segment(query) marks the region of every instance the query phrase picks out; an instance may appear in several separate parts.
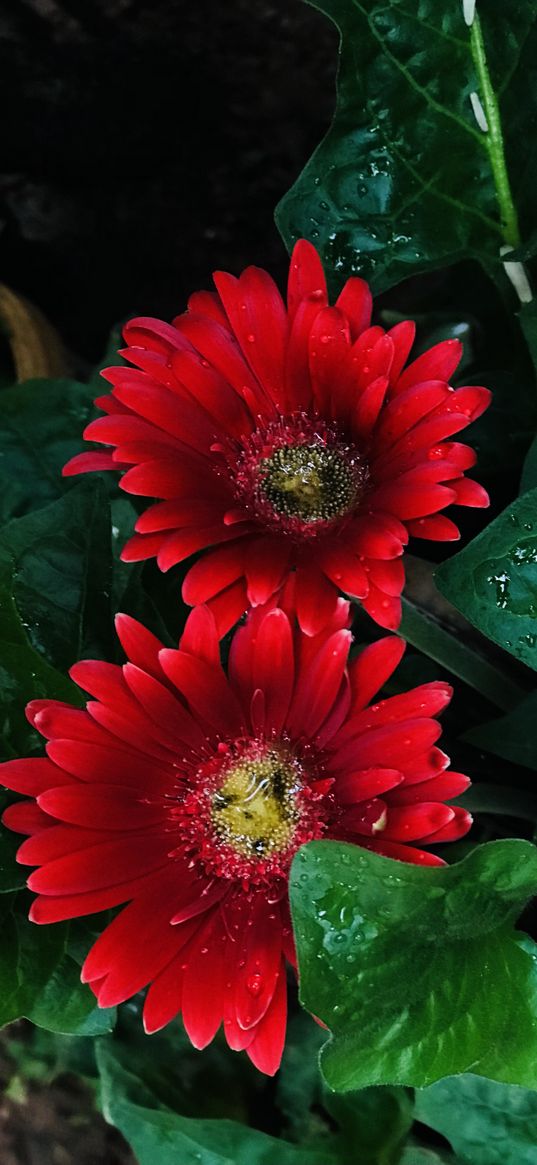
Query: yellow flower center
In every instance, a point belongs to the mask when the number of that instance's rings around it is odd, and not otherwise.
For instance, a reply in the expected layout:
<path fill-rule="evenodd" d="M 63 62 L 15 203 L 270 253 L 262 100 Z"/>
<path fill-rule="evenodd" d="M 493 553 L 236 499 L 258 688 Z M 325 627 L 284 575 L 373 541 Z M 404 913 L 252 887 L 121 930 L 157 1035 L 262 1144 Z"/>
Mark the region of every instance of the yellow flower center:
<path fill-rule="evenodd" d="M 300 818 L 297 794 L 301 788 L 298 775 L 292 763 L 275 750 L 270 750 L 261 757 L 243 759 L 228 770 L 223 783 L 214 796 L 212 806 L 212 821 L 219 838 L 239 853 L 248 856 L 268 856 L 288 848 Z"/>
<path fill-rule="evenodd" d="M 280 446 L 271 456 L 260 462 L 261 491 L 277 513 L 291 517 L 297 517 L 307 523 L 326 521 L 344 513 L 354 504 L 357 491 L 356 473 L 339 452 L 321 445 L 304 445 Z"/>

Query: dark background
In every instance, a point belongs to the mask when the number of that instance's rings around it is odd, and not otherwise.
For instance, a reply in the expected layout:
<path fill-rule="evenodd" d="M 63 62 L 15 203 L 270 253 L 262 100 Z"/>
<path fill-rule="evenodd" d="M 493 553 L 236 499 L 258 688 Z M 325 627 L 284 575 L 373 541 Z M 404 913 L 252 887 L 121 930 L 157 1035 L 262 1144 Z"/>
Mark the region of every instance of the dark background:
<path fill-rule="evenodd" d="M 0 21 L 0 280 L 39 304 L 73 351 L 92 361 L 101 357 L 111 325 L 137 312 L 169 318 L 181 310 L 190 291 L 210 284 L 210 271 L 219 267 L 238 272 L 251 261 L 267 267 L 280 279 L 285 278 L 286 254 L 272 219 L 275 204 L 292 183 L 328 125 L 333 108 L 337 34 L 326 19 L 300 0 L 190 0 L 4 0 Z"/>

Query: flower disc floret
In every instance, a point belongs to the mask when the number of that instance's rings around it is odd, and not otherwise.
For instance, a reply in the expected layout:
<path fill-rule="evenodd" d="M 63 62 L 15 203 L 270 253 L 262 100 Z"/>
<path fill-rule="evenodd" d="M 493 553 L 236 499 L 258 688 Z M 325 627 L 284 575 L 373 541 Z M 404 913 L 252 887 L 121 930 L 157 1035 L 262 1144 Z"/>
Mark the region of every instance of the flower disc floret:
<path fill-rule="evenodd" d="M 334 425 L 327 425 L 319 417 L 316 422 L 301 413 L 278 421 L 254 431 L 238 454 L 235 447 L 229 450 L 227 462 L 235 484 L 237 502 L 252 516 L 280 535 L 290 535 L 299 543 L 342 527 L 364 497 L 369 475 L 367 464 L 361 453 L 344 442 Z"/>

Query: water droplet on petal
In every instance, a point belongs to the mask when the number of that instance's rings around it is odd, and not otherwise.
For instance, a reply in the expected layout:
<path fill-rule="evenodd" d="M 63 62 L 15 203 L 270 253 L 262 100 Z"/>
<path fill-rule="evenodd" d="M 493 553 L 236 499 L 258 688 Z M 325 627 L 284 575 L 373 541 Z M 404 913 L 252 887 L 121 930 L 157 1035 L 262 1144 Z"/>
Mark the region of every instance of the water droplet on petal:
<path fill-rule="evenodd" d="M 246 983 L 246 990 L 255 998 L 257 998 L 261 992 L 263 984 L 262 976 L 258 973 L 254 973 L 247 978 Z"/>

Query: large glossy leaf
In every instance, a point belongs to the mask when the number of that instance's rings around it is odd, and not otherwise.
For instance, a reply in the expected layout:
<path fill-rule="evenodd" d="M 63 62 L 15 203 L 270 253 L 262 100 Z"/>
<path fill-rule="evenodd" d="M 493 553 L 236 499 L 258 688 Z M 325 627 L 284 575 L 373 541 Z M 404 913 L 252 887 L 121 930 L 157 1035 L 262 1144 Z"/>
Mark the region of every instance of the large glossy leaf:
<path fill-rule="evenodd" d="M 110 597 L 112 563 L 110 544 L 110 518 L 105 488 L 100 480 L 84 482 L 52 504 L 9 523 L 0 533 L 0 640 L 25 643 L 27 637 L 35 651 L 45 656 L 55 666 L 64 669 L 83 655 L 105 654 L 110 650 L 111 638 Z"/>
<path fill-rule="evenodd" d="M 31 923 L 17 907 L 16 898 L 7 895 L 2 898 L 0 921 L 2 936 L 0 947 L 0 1027 L 23 1016 L 47 1030 L 66 1034 L 97 1035 L 110 1031 L 113 1027 L 114 1009 L 98 1009 L 90 989 L 80 983 L 80 969 L 66 951 L 67 927 L 63 925 L 39 927 Z"/>
<path fill-rule="evenodd" d="M 487 265 L 497 263 L 501 243 L 518 244 L 516 217 L 508 191 L 510 169 L 515 197 L 524 210 L 528 231 L 534 223 L 531 192 L 534 187 L 533 156 L 520 149 L 520 142 L 534 124 L 537 92 L 531 66 L 534 41 L 530 31 L 536 15 L 534 0 L 514 0 L 510 4 L 482 3 L 477 8 L 483 25 L 466 26 L 462 3 L 441 4 L 436 0 L 311 0 L 341 31 L 341 53 L 336 111 L 331 129 L 277 210 L 276 220 L 288 246 L 303 235 L 317 244 L 336 285 L 351 274 L 367 277 L 377 292 L 412 274 L 475 254 Z M 507 135 L 507 170 L 501 139 L 499 112 L 517 125 L 511 140 Z M 476 123 L 471 94 L 478 94 L 489 122 L 487 133 Z"/>
<path fill-rule="evenodd" d="M 441 565 L 435 577 L 441 592 L 484 634 L 531 667 L 537 669 L 537 489 L 533 489 L 519 498 L 458 554 Z"/>
<path fill-rule="evenodd" d="M 537 1160 L 537 1092 L 499 1083 L 471 1074 L 466 1074 L 440 1081 L 416 1096 L 416 1116 L 420 1121 L 436 1130 L 449 1140 L 463 1165 L 534 1165 Z"/>
<path fill-rule="evenodd" d="M 353 1165 L 347 1151 L 335 1136 L 321 1148 L 303 1147 L 272 1137 L 234 1121 L 188 1118 L 159 1104 L 138 1078 L 124 1068 L 116 1057 L 113 1044 L 103 1041 L 97 1048 L 97 1058 L 101 1079 L 101 1100 L 105 1118 L 120 1130 L 132 1148 L 140 1165 L 199 1165 L 276 1165 L 347 1165 Z"/>
<path fill-rule="evenodd" d="M 528 950 L 511 925 L 530 896 L 537 891 L 537 850 L 528 841 L 491 842 L 472 851 L 463 862 L 441 868 L 425 868 L 398 862 L 344 843 L 314 842 L 301 849 L 292 866 L 290 892 L 298 954 L 301 999 L 305 1007 L 325 1021 L 333 1036 L 321 1053 L 321 1065 L 329 1087 L 342 1091 L 374 1084 L 394 1083 L 422 1087 L 446 1075 L 471 1069 L 503 1081 L 537 1087 L 537 946 Z"/>

